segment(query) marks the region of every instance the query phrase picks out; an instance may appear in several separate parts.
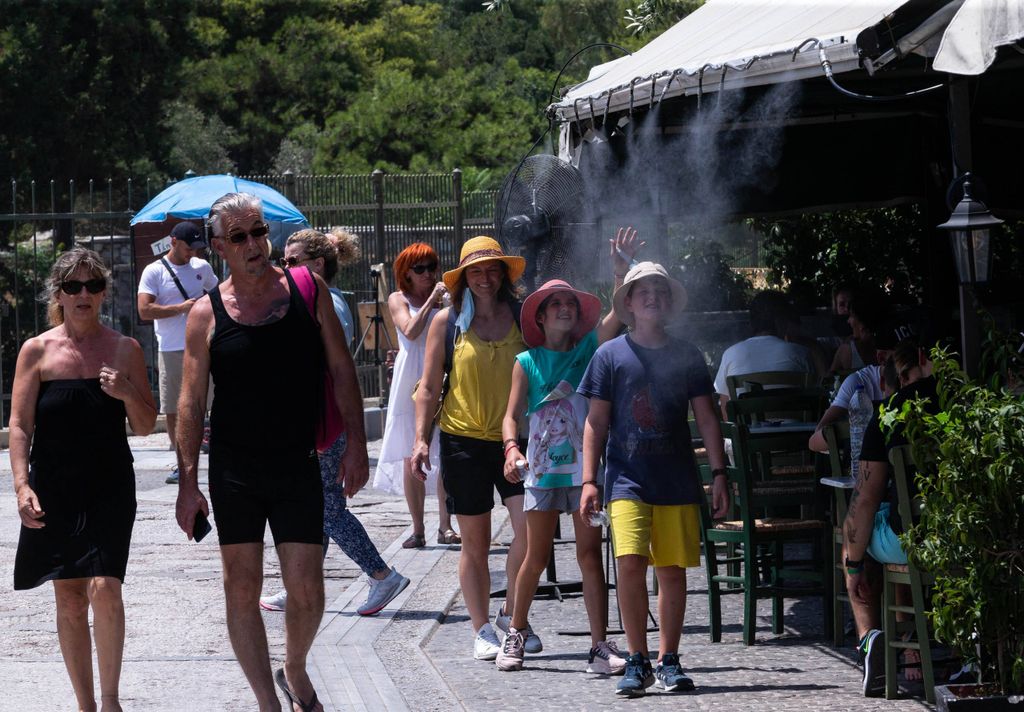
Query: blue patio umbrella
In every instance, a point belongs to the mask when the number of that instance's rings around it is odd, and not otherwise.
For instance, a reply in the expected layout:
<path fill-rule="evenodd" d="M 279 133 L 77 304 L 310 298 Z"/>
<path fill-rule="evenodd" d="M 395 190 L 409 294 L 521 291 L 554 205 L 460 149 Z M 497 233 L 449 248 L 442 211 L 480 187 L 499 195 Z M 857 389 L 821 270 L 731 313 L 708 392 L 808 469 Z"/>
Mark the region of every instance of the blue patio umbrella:
<path fill-rule="evenodd" d="M 288 235 L 302 228 L 309 227 L 308 220 L 285 196 L 267 185 L 227 175 L 208 175 L 189 178 L 176 182 L 158 194 L 136 213 L 130 224 L 134 226 L 140 223 L 160 223 L 170 219 L 185 220 L 202 220 L 208 215 L 211 205 L 226 193 L 243 192 L 254 194 L 262 200 L 265 218 L 271 228 L 270 242 L 277 248 L 281 250 Z"/>

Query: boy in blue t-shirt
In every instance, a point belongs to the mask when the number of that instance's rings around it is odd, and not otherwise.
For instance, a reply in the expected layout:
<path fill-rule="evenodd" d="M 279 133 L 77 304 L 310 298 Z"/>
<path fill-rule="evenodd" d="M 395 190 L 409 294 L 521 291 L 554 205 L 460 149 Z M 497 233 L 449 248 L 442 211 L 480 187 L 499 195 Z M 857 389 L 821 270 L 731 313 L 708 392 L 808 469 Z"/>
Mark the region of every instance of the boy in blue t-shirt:
<path fill-rule="evenodd" d="M 669 336 L 664 327 L 686 304 L 686 291 L 661 265 L 645 261 L 632 268 L 614 295 L 614 310 L 621 321 L 632 327 L 632 332 L 599 346 L 577 391 L 591 400 L 584 432 L 582 516 L 601 509 L 596 478 L 601 454 L 605 455 L 607 499 L 618 569 L 618 596 L 630 655 L 616 694 L 629 697 L 642 695 L 655 681 L 667 691 L 693 690 L 694 684 L 681 668 L 678 652 L 686 600 L 686 568 L 700 565 L 699 497 L 703 496 L 690 438 L 688 411 L 691 406 L 714 473 L 713 506 L 715 517 L 724 516 L 728 508 L 724 447 L 717 414 L 712 401 L 713 386 L 701 353 L 689 343 Z M 660 640 L 657 670 L 649 662 L 646 629 L 648 602 L 646 574 L 649 563 L 654 564 L 659 586 Z"/>

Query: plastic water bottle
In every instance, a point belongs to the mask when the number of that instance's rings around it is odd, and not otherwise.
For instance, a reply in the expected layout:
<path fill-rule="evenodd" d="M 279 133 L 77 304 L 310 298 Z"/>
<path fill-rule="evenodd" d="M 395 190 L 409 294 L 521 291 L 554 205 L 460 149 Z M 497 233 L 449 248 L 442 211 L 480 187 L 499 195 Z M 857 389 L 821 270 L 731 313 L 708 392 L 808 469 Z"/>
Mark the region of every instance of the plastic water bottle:
<path fill-rule="evenodd" d="M 849 405 L 848 413 L 850 428 L 850 445 L 851 477 L 856 479 L 859 471 L 860 454 L 864 433 L 871 418 L 873 406 L 871 401 L 865 392 L 864 385 L 857 385 Z"/>

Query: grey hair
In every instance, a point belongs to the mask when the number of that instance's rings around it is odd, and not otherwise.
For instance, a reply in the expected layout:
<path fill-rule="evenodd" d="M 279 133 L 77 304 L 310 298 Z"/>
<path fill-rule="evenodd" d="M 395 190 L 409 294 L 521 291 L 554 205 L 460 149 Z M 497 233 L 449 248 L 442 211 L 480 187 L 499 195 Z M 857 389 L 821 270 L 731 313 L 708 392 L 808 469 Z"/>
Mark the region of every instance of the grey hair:
<path fill-rule="evenodd" d="M 242 213 L 247 211 L 254 210 L 258 212 L 261 220 L 265 220 L 262 202 L 260 198 L 250 193 L 229 193 L 218 199 L 211 207 L 206 223 L 210 236 L 215 237 L 223 237 L 223 219 L 226 214 Z"/>
<path fill-rule="evenodd" d="M 63 307 L 59 304 L 59 296 L 62 282 L 70 278 L 79 268 L 84 267 L 89 271 L 91 278 L 101 278 L 105 280 L 109 288 L 111 281 L 111 272 L 96 252 L 83 247 L 75 247 L 61 254 L 54 263 L 46 280 L 43 292 L 40 297 L 47 305 L 47 315 L 48 323 L 52 326 L 60 326 L 64 321 Z"/>

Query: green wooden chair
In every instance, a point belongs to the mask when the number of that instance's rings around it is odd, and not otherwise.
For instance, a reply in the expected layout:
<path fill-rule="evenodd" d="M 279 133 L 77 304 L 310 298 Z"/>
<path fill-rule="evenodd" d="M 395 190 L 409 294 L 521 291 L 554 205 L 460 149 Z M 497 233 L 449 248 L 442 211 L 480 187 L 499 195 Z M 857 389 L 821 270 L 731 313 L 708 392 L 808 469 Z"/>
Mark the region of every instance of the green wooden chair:
<path fill-rule="evenodd" d="M 849 494 L 853 486 L 853 480 L 849 476 L 847 463 L 844 456 L 849 450 L 849 421 L 836 421 L 825 426 L 821 431 L 829 448 L 828 456 L 830 471 L 829 485 L 833 492 L 832 505 L 833 542 L 831 547 L 834 597 L 832 629 L 834 647 L 841 647 L 845 640 L 845 608 L 850 605 L 845 583 L 845 569 L 843 551 L 843 523 L 846 517 Z M 847 481 L 849 486 L 839 486 L 835 483 Z"/>
<path fill-rule="evenodd" d="M 743 374 L 736 374 L 725 377 L 730 399 L 734 400 L 744 393 L 754 394 L 777 389 L 801 389 L 821 385 L 817 375 L 811 373 L 784 371 L 768 371 Z"/>
<path fill-rule="evenodd" d="M 730 421 L 722 424 L 724 436 L 732 440 L 735 466 L 727 469 L 729 488 L 737 517 L 723 521 L 712 521 L 706 503 L 702 511 L 710 614 L 710 635 L 713 642 L 721 641 L 721 595 L 743 594 L 743 642 L 749 646 L 755 642 L 757 600 L 772 599 L 772 630 L 776 635 L 783 631 L 783 604 L 785 597 L 822 596 L 826 628 L 831 620 L 832 579 L 821 554 L 826 551 L 828 527 L 822 516 L 782 517 L 773 515 L 772 511 L 782 506 L 800 505 L 811 511 L 818 509 L 820 492 L 814 479 L 782 480 L 767 478 L 760 469 L 770 465 L 769 454 L 806 448 L 807 433 L 750 434 L 749 413 L 765 405 L 757 400 L 745 398 L 728 403 Z M 786 560 L 785 545 L 803 541 L 810 545 L 811 557 L 805 560 Z M 719 551 L 722 544 L 733 547 L 734 556 L 719 559 Z M 801 408 L 809 404 L 805 400 L 790 400 L 785 405 L 786 409 Z M 705 464 L 701 475 L 709 482 L 711 473 Z M 726 573 L 719 573 L 719 565 L 725 565 Z M 797 580 L 811 585 L 794 586 Z"/>
<path fill-rule="evenodd" d="M 934 662 L 932 655 L 927 613 L 930 601 L 927 588 L 935 581 L 930 574 L 921 571 L 911 564 L 904 565 L 886 564 L 883 568 L 883 628 L 886 644 L 886 674 L 885 697 L 892 700 L 898 696 L 898 657 L 901 650 L 917 650 L 920 657 L 925 697 L 928 703 L 935 704 L 934 681 Z M 910 496 L 908 469 L 914 465 L 909 446 L 891 449 L 889 457 L 893 470 L 892 475 L 897 489 L 898 505 L 901 520 L 908 524 L 917 519 L 921 510 L 920 498 Z M 910 587 L 911 605 L 898 605 L 896 595 L 896 586 L 901 584 Z M 910 620 L 897 621 L 897 613 L 911 616 Z M 911 639 L 903 640 L 903 633 L 910 633 Z"/>

